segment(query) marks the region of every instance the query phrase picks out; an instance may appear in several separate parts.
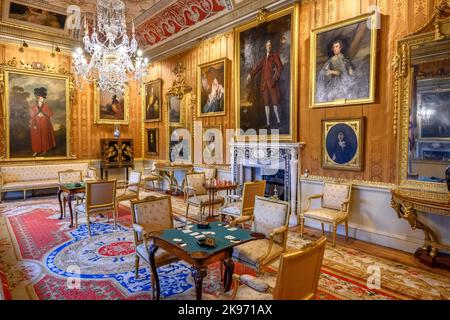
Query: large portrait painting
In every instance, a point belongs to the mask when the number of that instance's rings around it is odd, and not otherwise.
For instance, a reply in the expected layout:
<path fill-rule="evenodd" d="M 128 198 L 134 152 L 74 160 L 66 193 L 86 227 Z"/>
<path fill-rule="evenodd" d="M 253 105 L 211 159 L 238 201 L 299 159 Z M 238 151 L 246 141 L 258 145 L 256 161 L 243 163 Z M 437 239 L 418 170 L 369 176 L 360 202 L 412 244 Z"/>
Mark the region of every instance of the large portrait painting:
<path fill-rule="evenodd" d="M 363 171 L 364 138 L 363 134 L 364 130 L 364 118 L 357 118 L 359 119 L 335 120 L 323 120 L 322 125 L 323 136 L 322 139 L 322 168 L 358 171 Z"/>
<path fill-rule="evenodd" d="M 6 158 L 14 160 L 66 158 L 70 156 L 69 131 L 69 109 L 70 105 L 69 94 L 69 76 L 26 70 L 4 69 L 5 95 L 4 113 L 6 117 Z"/>
<path fill-rule="evenodd" d="M 94 108 L 95 112 L 94 115 L 95 123 L 100 124 L 129 124 L 128 96 L 128 88 L 126 88 L 124 92 L 120 91 L 115 92 L 111 92 L 107 90 L 102 90 L 94 84 L 94 102 L 95 106 Z"/>
<path fill-rule="evenodd" d="M 158 128 L 147 128 L 147 151 L 148 155 L 157 156 L 159 152 L 158 153 L 159 145 L 159 132 Z"/>
<path fill-rule="evenodd" d="M 198 66 L 198 82 L 197 86 L 198 90 L 197 96 L 199 97 L 198 102 L 198 108 L 197 113 L 199 117 L 212 116 L 225 115 L 226 111 L 225 111 L 228 93 L 228 59 L 224 58 L 202 64 Z"/>
<path fill-rule="evenodd" d="M 296 136 L 297 76 L 298 5 L 296 5 L 267 16 L 263 22 L 254 21 L 236 29 L 235 39 L 237 47 L 235 61 L 235 68 L 237 84 L 236 93 L 237 119 L 236 123 L 238 132 L 237 136 L 253 137 L 264 134 L 264 129 L 269 134 L 279 134 L 282 140 L 295 140 Z"/>
<path fill-rule="evenodd" d="M 342 105 L 370 103 L 374 103 L 375 86 L 376 45 L 377 41 L 377 26 L 376 13 L 361 16 L 313 30 L 311 34 L 311 69 L 312 107 L 324 107 Z"/>
<path fill-rule="evenodd" d="M 171 162 L 186 163 L 191 163 L 192 155 L 192 147 L 191 136 L 190 131 L 186 128 L 179 126 L 169 126 L 169 135 L 170 139 L 169 148 L 169 158 Z"/>
<path fill-rule="evenodd" d="M 158 79 L 144 84 L 143 104 L 144 108 L 145 122 L 154 122 L 161 121 L 162 117 L 162 112 L 161 108 L 162 104 L 162 79 Z"/>

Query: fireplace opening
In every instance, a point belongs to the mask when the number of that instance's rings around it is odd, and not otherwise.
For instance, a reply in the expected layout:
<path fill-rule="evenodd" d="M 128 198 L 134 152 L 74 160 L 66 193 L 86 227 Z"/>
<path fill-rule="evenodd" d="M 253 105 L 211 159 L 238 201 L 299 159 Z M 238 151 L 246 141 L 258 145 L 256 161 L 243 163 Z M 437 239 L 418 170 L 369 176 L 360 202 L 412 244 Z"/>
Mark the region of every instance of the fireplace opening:
<path fill-rule="evenodd" d="M 265 197 L 269 197 L 274 196 L 276 192 L 280 200 L 287 201 L 285 193 L 285 170 L 277 169 L 271 169 L 260 167 L 253 167 L 245 166 L 243 169 L 244 182 L 250 181 L 261 180 L 265 180 L 266 182 Z"/>

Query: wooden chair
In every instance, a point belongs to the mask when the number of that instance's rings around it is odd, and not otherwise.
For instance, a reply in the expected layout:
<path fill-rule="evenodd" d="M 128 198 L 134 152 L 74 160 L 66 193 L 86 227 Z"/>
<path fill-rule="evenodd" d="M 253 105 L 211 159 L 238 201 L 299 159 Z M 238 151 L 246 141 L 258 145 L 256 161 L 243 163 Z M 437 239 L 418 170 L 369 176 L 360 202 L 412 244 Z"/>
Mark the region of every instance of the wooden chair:
<path fill-rule="evenodd" d="M 77 183 L 82 182 L 83 180 L 82 171 L 80 170 L 67 170 L 63 171 L 59 171 L 58 174 L 58 181 L 60 184 Z M 63 215 L 66 216 L 66 205 L 68 201 L 68 197 L 71 195 L 66 192 L 62 192 L 63 210 Z M 84 193 L 80 193 L 75 195 L 76 203 L 77 206 L 84 198 Z"/>
<path fill-rule="evenodd" d="M 216 195 L 213 202 L 210 201 L 208 193 L 206 189 L 203 185 L 206 181 L 205 174 L 204 172 L 192 172 L 186 174 L 185 179 L 185 185 L 184 189 L 186 200 L 186 217 L 187 219 L 190 205 L 194 206 L 199 207 L 199 221 L 201 221 L 204 213 L 204 209 L 212 205 L 218 204 L 222 205 L 224 203 L 224 199 L 222 196 Z"/>
<path fill-rule="evenodd" d="M 132 218 L 135 246 L 136 246 L 135 267 L 135 272 L 136 280 L 139 276 L 139 262 L 141 258 L 149 264 L 150 264 L 150 259 L 148 251 L 151 244 L 151 236 L 152 232 L 173 228 L 173 221 L 171 201 L 170 196 L 164 196 L 158 197 L 154 196 L 150 196 L 142 200 L 131 200 L 131 206 Z M 155 255 L 156 265 L 159 267 L 179 260 L 177 257 L 160 248 Z M 153 278 L 151 272 L 150 274 L 152 287 L 152 294 L 155 287 Z"/>
<path fill-rule="evenodd" d="M 242 196 L 239 201 L 230 204 L 226 206 L 219 209 L 220 217 L 222 221 L 223 216 L 227 216 L 235 219 L 241 216 L 252 215 L 254 210 L 255 200 L 257 196 L 263 197 L 265 192 L 266 184 L 266 180 L 261 181 L 245 182 L 243 189 Z"/>
<path fill-rule="evenodd" d="M 288 202 L 280 201 L 257 196 L 255 200 L 253 215 L 248 215 L 242 216 L 232 221 L 231 224 L 234 225 L 248 221 L 252 221 L 252 231 L 263 234 L 264 238 L 247 242 L 233 248 L 233 252 L 232 257 L 240 263 L 248 266 L 259 272 L 263 272 L 268 266 L 279 258 L 286 248 L 287 236 L 290 211 L 290 206 Z"/>
<path fill-rule="evenodd" d="M 156 183 L 158 183 L 158 186 L 160 190 L 161 188 L 161 182 L 164 178 L 160 176 L 159 171 L 156 167 L 156 163 L 154 162 L 153 162 L 151 167 L 144 168 L 144 173 L 141 178 L 143 182 L 144 191 L 148 191 L 148 185 L 151 181 L 153 189 L 154 190 L 156 190 Z"/>
<path fill-rule="evenodd" d="M 84 182 L 91 181 L 98 181 L 97 169 L 95 167 L 90 166 L 87 170 L 87 174 L 83 179 Z"/>
<path fill-rule="evenodd" d="M 75 227 L 78 228 L 78 214 L 85 214 L 86 216 L 89 235 L 91 237 L 90 216 L 107 214 L 109 219 L 109 214 L 112 213 L 114 222 L 114 229 L 116 229 L 117 210 L 116 205 L 116 180 L 107 181 L 86 182 L 86 200 L 84 203 L 80 204 L 75 207 Z"/>
<path fill-rule="evenodd" d="M 233 299 L 239 299 L 238 293 L 241 283 L 256 291 L 263 293 L 259 298 L 263 299 L 286 300 L 311 300 L 315 298 L 320 277 L 321 268 L 326 244 L 326 237 L 322 236 L 318 241 L 311 245 L 296 251 L 282 254 L 281 257 L 275 288 L 271 288 L 268 284 L 250 275 L 233 275 L 233 291 L 231 297 Z M 244 299 L 249 299 L 247 295 Z"/>
<path fill-rule="evenodd" d="M 348 240 L 348 220 L 349 216 L 352 186 L 351 184 L 326 182 L 324 185 L 322 194 L 318 194 L 308 197 L 308 203 L 306 209 L 300 214 L 301 236 L 303 236 L 305 218 L 320 221 L 322 228 L 322 233 L 325 234 L 324 225 L 325 223 L 333 225 L 333 246 L 335 246 L 336 239 L 337 227 L 341 222 L 345 224 L 346 239 Z M 321 199 L 321 207 L 317 209 L 310 209 L 311 203 L 313 199 Z"/>
<path fill-rule="evenodd" d="M 121 202 L 129 200 L 132 200 L 139 199 L 139 195 L 141 179 L 141 175 L 142 175 L 140 171 L 132 170 L 130 173 L 129 177 L 128 182 L 119 189 L 117 192 L 116 199 L 117 205 Z M 123 190 L 119 191 L 121 188 Z"/>

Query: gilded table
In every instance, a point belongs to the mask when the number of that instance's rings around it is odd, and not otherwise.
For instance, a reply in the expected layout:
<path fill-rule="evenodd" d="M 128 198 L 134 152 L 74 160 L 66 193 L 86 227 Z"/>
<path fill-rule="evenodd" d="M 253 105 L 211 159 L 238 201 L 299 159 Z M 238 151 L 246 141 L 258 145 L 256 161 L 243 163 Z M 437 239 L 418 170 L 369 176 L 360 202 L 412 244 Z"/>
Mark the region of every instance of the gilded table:
<path fill-rule="evenodd" d="M 424 245 L 415 252 L 415 256 L 422 262 L 432 267 L 440 267 L 450 269 L 450 258 L 445 255 L 439 256 L 438 250 L 450 251 L 450 246 L 445 244 L 440 243 L 436 233 L 427 225 L 423 221 L 419 220 L 418 212 L 435 214 L 439 215 L 450 216 L 450 199 L 449 194 L 445 193 L 429 192 L 419 190 L 401 189 L 394 189 L 390 191 L 392 195 L 391 205 L 397 213 L 399 218 L 406 219 L 413 230 L 418 229 L 422 230 L 425 236 Z"/>

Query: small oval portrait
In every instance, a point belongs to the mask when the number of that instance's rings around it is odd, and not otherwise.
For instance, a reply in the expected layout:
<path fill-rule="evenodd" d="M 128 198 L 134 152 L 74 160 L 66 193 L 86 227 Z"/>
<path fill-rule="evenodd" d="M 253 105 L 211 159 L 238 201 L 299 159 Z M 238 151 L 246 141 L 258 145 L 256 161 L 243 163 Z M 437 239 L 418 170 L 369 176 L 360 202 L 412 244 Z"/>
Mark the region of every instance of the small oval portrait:
<path fill-rule="evenodd" d="M 356 155 L 358 148 L 358 138 L 356 133 L 352 127 L 348 125 L 343 123 L 339 123 L 330 128 L 326 136 L 326 151 L 330 159 L 335 163 L 343 165 L 348 163 L 353 160 Z"/>

